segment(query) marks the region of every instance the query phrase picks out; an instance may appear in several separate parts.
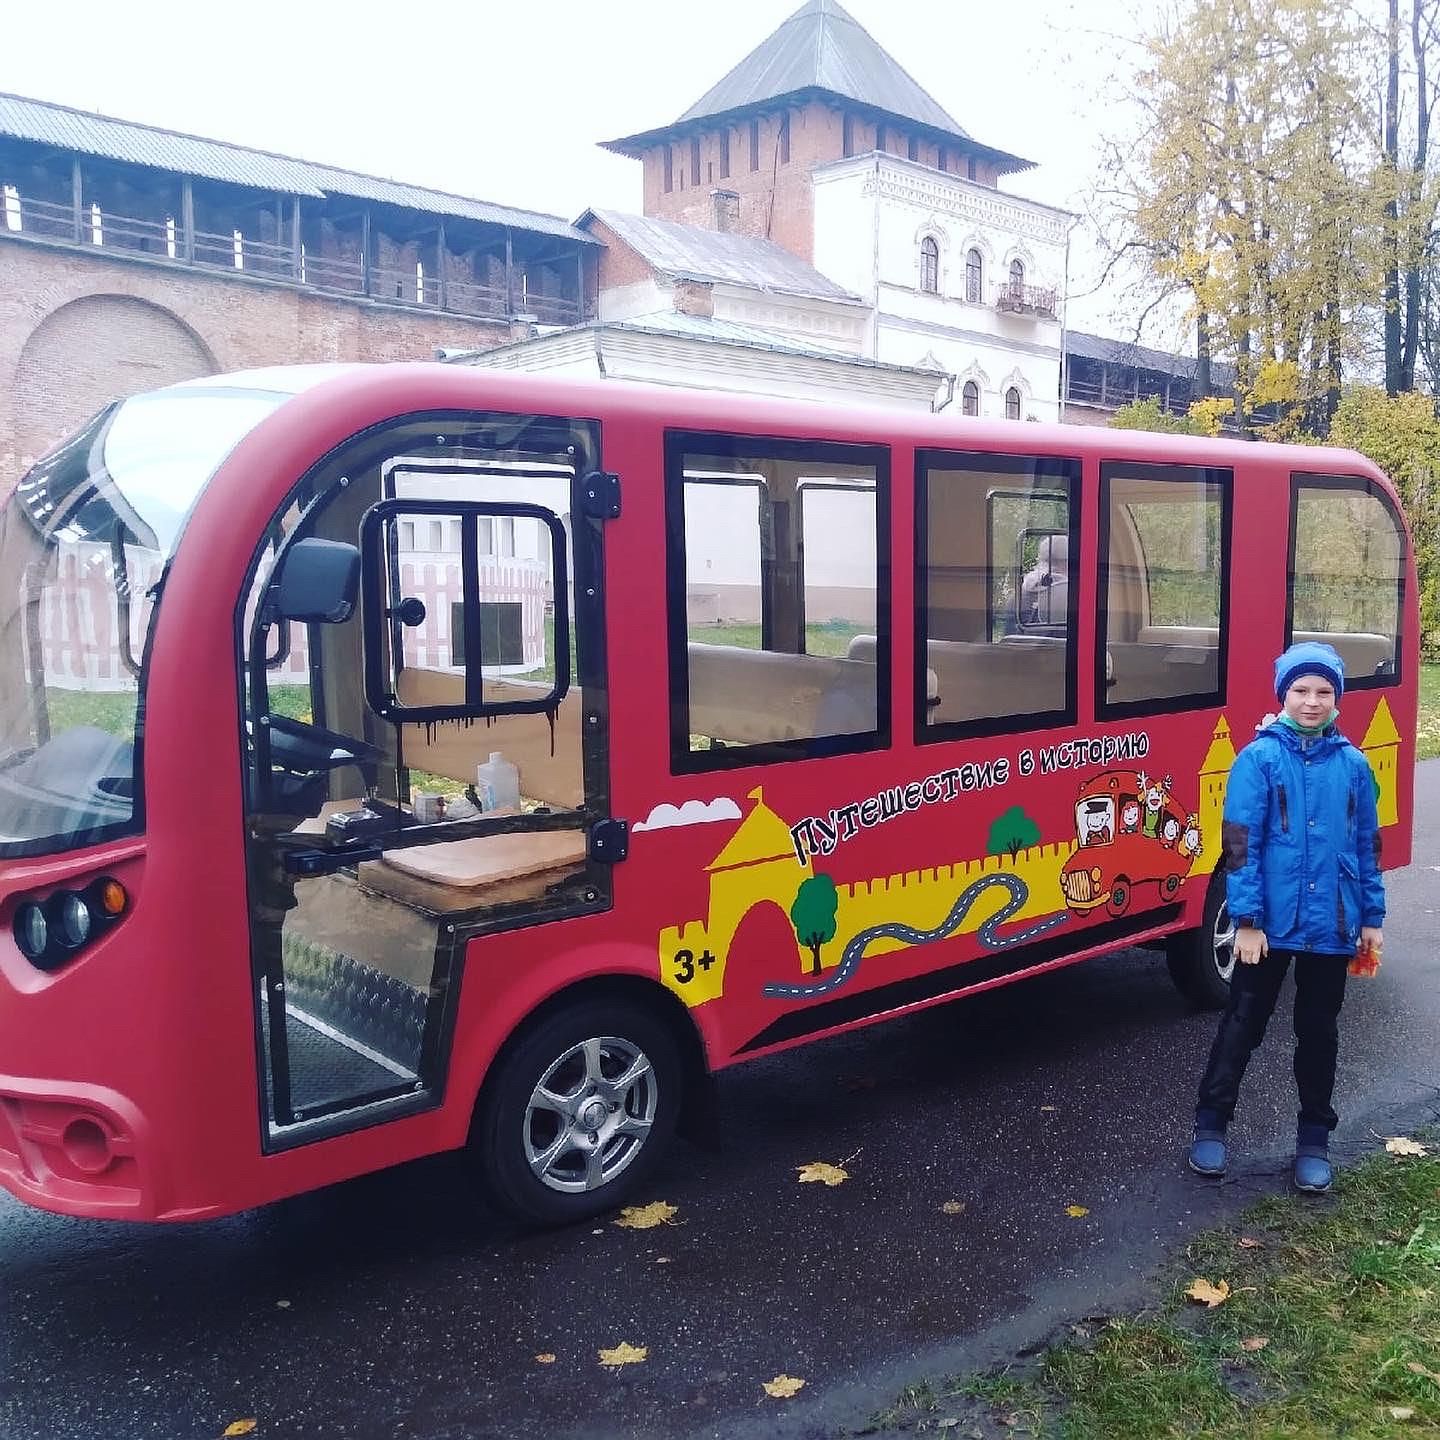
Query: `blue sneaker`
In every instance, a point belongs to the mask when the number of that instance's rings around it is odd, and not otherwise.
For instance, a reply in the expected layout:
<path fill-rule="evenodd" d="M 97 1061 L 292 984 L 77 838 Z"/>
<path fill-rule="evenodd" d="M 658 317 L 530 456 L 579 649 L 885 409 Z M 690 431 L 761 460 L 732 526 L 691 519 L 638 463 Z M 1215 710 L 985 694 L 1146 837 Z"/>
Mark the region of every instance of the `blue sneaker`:
<path fill-rule="evenodd" d="M 1293 1176 L 1295 1187 L 1300 1191 L 1319 1194 L 1329 1191 L 1333 1183 L 1334 1175 L 1326 1150 L 1320 1147 L 1308 1146 L 1298 1150 L 1295 1158 Z"/>
<path fill-rule="evenodd" d="M 1223 1130 L 1196 1129 L 1187 1157 L 1189 1167 L 1198 1174 L 1209 1177 L 1221 1177 L 1225 1172 L 1228 1161 L 1228 1153 Z"/>

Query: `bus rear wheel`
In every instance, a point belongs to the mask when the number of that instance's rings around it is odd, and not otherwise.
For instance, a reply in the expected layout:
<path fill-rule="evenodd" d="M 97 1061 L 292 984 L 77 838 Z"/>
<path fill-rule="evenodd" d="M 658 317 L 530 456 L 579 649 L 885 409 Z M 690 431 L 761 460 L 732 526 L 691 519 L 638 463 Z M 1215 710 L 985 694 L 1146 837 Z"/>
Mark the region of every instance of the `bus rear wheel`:
<path fill-rule="evenodd" d="M 1235 964 L 1233 945 L 1235 930 L 1227 907 L 1224 875 L 1218 872 L 1212 877 L 1208 890 L 1200 929 L 1180 932 L 1167 940 L 1167 965 L 1174 984 L 1192 1004 L 1203 1009 L 1221 1009 L 1228 1001 L 1230 980 Z"/>
<path fill-rule="evenodd" d="M 557 1225 L 577 1222 L 618 1206 L 649 1178 L 675 1130 L 681 1100 L 682 1068 L 675 1041 L 664 1022 L 644 1008 L 618 999 L 579 999 L 548 1015 L 522 1034 L 502 1053 L 482 1093 L 471 1143 L 487 1195 L 506 1213 L 530 1225 Z"/>

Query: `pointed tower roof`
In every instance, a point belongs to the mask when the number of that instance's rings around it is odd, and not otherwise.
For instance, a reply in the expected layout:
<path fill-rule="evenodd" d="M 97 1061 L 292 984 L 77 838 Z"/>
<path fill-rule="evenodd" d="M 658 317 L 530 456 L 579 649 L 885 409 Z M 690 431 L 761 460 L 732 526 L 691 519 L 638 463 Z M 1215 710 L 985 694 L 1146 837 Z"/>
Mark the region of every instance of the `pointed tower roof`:
<path fill-rule="evenodd" d="M 1361 749 L 1366 750 L 1399 744 L 1401 737 L 1386 698 L 1382 695 L 1363 739 Z"/>
<path fill-rule="evenodd" d="M 1034 163 L 977 142 L 943 107 L 906 72 L 836 0 L 808 0 L 671 125 L 604 143 L 603 148 L 634 156 L 678 133 L 712 127 L 720 117 L 733 118 L 813 96 L 839 98 L 865 110 L 897 119 L 946 139 L 963 141 L 966 148 L 993 160 L 1003 174 L 1030 168 Z"/>
<path fill-rule="evenodd" d="M 787 860 L 794 863 L 796 858 L 794 844 L 788 826 L 763 800 L 763 787 L 757 787 L 747 795 L 757 803 L 722 850 L 706 868 L 711 872 L 746 866 L 766 861 Z"/>

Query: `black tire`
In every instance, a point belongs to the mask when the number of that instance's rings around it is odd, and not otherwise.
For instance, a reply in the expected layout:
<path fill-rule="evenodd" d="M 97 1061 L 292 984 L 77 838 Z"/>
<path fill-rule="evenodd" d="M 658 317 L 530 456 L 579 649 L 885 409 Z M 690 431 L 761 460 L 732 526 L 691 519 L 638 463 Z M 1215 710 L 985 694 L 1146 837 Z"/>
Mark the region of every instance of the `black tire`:
<path fill-rule="evenodd" d="M 680 1109 L 683 1070 L 674 1037 L 663 1019 L 641 1006 L 618 999 L 576 999 L 519 1034 L 499 1058 L 482 1091 L 470 1144 L 486 1193 L 497 1207 L 528 1225 L 545 1226 L 575 1223 L 620 1205 L 648 1180 L 673 1134 Z M 549 1079 L 551 1092 L 567 1100 L 566 1112 L 532 1102 L 542 1081 Z M 621 1090 L 610 1091 L 606 1081 L 641 1071 L 636 1057 L 643 1057 L 649 1071 Z M 552 1148 L 556 1151 L 542 1172 L 536 1168 Z M 591 1162 L 601 1173 L 586 1178 Z M 598 1063 L 601 1079 L 598 1086 L 593 1074 Z"/>
<path fill-rule="evenodd" d="M 1230 930 L 1223 874 L 1218 872 L 1212 877 L 1207 891 L 1202 923 L 1199 929 L 1179 932 L 1167 941 L 1167 965 L 1172 979 L 1179 991 L 1198 1009 L 1222 1009 L 1229 998 L 1229 973 L 1234 964 L 1232 947 L 1228 945 L 1216 945 L 1217 937 Z"/>

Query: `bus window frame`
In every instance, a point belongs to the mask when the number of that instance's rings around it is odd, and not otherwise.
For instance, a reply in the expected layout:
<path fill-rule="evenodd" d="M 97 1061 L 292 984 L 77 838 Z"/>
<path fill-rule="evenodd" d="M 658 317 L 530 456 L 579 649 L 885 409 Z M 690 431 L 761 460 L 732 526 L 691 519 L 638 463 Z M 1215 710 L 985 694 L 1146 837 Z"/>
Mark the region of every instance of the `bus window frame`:
<path fill-rule="evenodd" d="M 1363 475 L 1292 471 L 1290 475 L 1289 520 L 1286 581 L 1285 649 L 1294 643 L 1295 582 L 1299 500 L 1301 489 L 1341 491 L 1367 495 L 1378 500 L 1394 525 L 1400 540 L 1400 563 L 1395 592 L 1397 607 L 1394 640 L 1393 669 L 1391 675 L 1345 676 L 1345 690 L 1350 691 L 1394 688 L 1403 682 L 1406 587 L 1406 556 L 1413 553 L 1413 542 L 1397 504 L 1387 489 L 1372 478 Z"/>
<path fill-rule="evenodd" d="M 891 537 L 891 483 L 892 445 L 881 442 L 855 442 L 669 427 L 663 432 L 664 500 L 670 774 L 685 775 L 886 750 L 892 746 L 891 667 L 893 644 Z M 870 468 L 874 471 L 876 622 L 876 724 L 873 730 L 692 751 L 690 747 L 686 545 L 684 496 L 686 455 L 716 455 L 741 460 L 807 460 Z M 770 583 L 772 567 L 766 564 L 762 548 L 762 587 Z M 762 629 L 762 650 L 767 649 L 771 624 Z M 768 595 L 762 594 L 762 617 L 768 613 Z M 710 484 L 709 475 L 695 483 Z"/>
<path fill-rule="evenodd" d="M 259 716 L 252 684 L 262 683 L 269 713 L 269 679 L 263 662 L 253 670 L 250 657 L 261 640 L 260 605 L 250 626 L 245 623 L 245 607 L 270 548 L 272 530 L 296 503 L 303 509 L 284 541 L 287 545 L 304 536 L 333 490 L 349 486 L 349 476 L 374 467 L 380 470 L 382 499 L 390 469 L 386 459 L 414 459 L 434 452 L 450 464 L 469 432 L 508 423 L 521 427 L 530 442 L 553 431 L 558 439 L 551 453 L 574 446 L 575 462 L 571 485 L 573 528 L 569 541 L 574 597 L 571 619 L 576 658 L 569 682 L 585 691 L 587 712 L 600 717 L 600 724 L 582 726 L 581 757 L 584 798 L 579 814 L 608 817 L 611 804 L 608 656 L 607 648 L 604 520 L 587 515 L 580 503 L 585 475 L 602 467 L 602 422 L 592 417 L 448 408 L 404 413 L 350 435 L 308 465 L 277 501 L 272 516 L 255 544 L 235 600 L 233 661 L 237 696 L 237 736 L 247 808 L 261 792 L 257 779 L 270 765 L 268 738 L 261 723 L 250 733 L 246 722 Z M 562 828 L 571 811 L 553 816 L 482 817 L 449 825 L 451 839 L 523 829 Z M 434 832 L 415 825 L 385 841 L 393 849 L 434 842 Z M 313 701 L 324 694 L 318 647 L 311 645 L 308 681 Z M 435 434 L 445 434 L 445 451 L 435 447 Z M 507 927 L 487 922 L 473 932 Z M 316 723 L 324 725 L 322 704 L 316 706 Z M 613 897 L 602 889 L 606 909 Z"/>
<path fill-rule="evenodd" d="M 1235 476 L 1234 467 L 1109 459 L 1099 462 L 1099 499 L 1095 651 L 1095 717 L 1101 721 L 1220 708 L 1227 703 L 1233 559 L 1232 555 Z M 1220 493 L 1220 585 L 1215 690 L 1175 696 L 1115 702 L 1108 702 L 1109 591 L 1112 481 L 1116 479 L 1218 486 Z M 1144 570 L 1147 608 L 1149 603 L 1149 569 Z M 1143 540 L 1136 527 L 1142 562 L 1144 558 Z"/>
<path fill-rule="evenodd" d="M 915 531 L 914 548 L 915 619 L 913 665 L 914 739 L 916 746 L 1073 725 L 1078 719 L 1079 586 L 1076 562 L 1080 554 L 1083 500 L 1083 465 L 1079 457 L 927 447 L 916 450 L 914 480 Z M 929 612 L 928 536 L 929 532 L 929 470 L 949 466 L 992 477 L 1012 475 L 1036 481 L 1060 481 L 1068 497 L 1068 553 L 1070 566 L 1066 616 L 1065 706 L 1049 710 L 927 724 Z M 1003 492 L 992 486 L 986 493 L 986 614 L 987 636 L 993 623 L 992 575 L 993 567 L 990 503 L 993 493 L 1012 493 L 1030 496 L 1047 492 L 1039 483 L 1033 491 Z M 1050 489 L 1049 498 L 1058 498 L 1058 489 Z"/>

